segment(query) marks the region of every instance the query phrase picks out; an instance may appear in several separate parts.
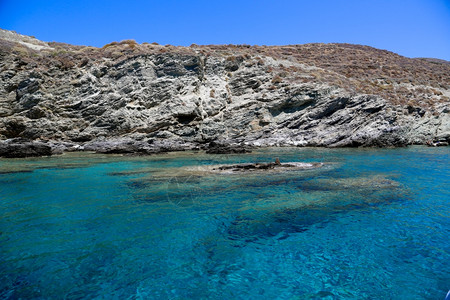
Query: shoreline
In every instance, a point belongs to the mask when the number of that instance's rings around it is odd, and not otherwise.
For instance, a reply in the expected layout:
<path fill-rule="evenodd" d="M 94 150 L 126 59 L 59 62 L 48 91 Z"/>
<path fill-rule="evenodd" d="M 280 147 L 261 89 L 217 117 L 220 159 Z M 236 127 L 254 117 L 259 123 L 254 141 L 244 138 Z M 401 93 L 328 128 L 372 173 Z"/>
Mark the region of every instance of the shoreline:
<path fill-rule="evenodd" d="M 197 143 L 180 143 L 165 141 L 155 143 L 151 143 L 133 140 L 117 141 L 119 140 L 109 140 L 101 141 L 85 144 L 78 144 L 61 141 L 34 141 L 22 139 L 11 139 L 0 141 L 0 158 L 21 158 L 44 157 L 56 156 L 67 153 L 85 153 L 106 154 L 130 156 L 149 156 L 188 151 L 201 152 L 205 154 L 215 154 L 222 155 L 250 153 L 256 150 L 272 148 L 306 148 L 329 149 L 392 149 L 409 147 L 413 146 L 434 147 L 448 147 L 449 143 L 440 141 L 434 142 L 428 142 L 421 144 L 386 145 L 382 146 L 322 146 L 282 144 L 259 145 L 257 146 L 248 142 L 240 142 L 242 143 L 223 141 L 219 142 L 215 141 L 203 144 Z"/>

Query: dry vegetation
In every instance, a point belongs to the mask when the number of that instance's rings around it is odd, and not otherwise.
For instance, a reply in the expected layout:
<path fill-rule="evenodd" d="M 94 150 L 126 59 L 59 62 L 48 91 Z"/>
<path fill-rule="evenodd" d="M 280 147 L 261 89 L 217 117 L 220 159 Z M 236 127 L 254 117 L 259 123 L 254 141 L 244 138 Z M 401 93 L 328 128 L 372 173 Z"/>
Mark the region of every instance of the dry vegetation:
<path fill-rule="evenodd" d="M 272 84 L 274 88 L 281 83 L 298 82 L 324 82 L 356 92 L 381 95 L 388 100 L 396 104 L 433 108 L 436 103 L 449 101 L 448 97 L 441 92 L 450 89 L 450 63 L 443 60 L 419 58 L 413 59 L 404 57 L 385 50 L 381 50 L 366 46 L 346 44 L 315 44 L 280 46 L 220 45 L 208 45 L 200 46 L 193 44 L 189 47 L 177 47 L 169 45 L 162 46 L 156 43 L 147 43 L 139 44 L 133 40 L 126 40 L 119 42 L 112 42 L 100 48 L 85 46 L 76 46 L 60 43 L 48 43 L 55 50 L 47 50 L 35 51 L 17 43 L 0 40 L 0 57 L 14 55 L 19 67 L 24 68 L 38 66 L 43 70 L 55 67 L 68 70 L 76 66 L 81 67 L 87 67 L 99 61 L 108 61 L 116 63 L 137 55 L 168 53 L 224 57 L 227 63 L 244 63 L 246 67 L 254 66 L 265 67 L 266 71 L 273 74 Z M 306 71 L 297 64 L 285 66 L 281 63 L 278 67 L 266 66 L 263 57 L 271 57 L 277 60 L 287 60 L 293 62 L 315 67 Z"/>

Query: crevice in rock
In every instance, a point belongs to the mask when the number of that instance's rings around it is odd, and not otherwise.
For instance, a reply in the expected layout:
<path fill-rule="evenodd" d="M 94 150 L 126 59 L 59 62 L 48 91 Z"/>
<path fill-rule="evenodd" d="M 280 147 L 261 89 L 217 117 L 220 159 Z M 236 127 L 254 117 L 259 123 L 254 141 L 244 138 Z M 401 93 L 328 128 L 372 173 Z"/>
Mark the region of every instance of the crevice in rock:
<path fill-rule="evenodd" d="M 315 102 L 312 98 L 311 100 L 303 104 L 299 105 L 297 103 L 289 102 L 290 101 L 284 102 L 281 106 L 277 106 L 269 108 L 269 112 L 271 113 L 274 118 L 282 113 L 290 114 L 303 110 L 307 108 L 315 105 Z"/>
<path fill-rule="evenodd" d="M 194 121 L 198 116 L 195 114 L 191 114 L 187 115 L 180 115 L 176 116 L 177 121 L 180 123 L 185 125 L 190 123 Z"/>

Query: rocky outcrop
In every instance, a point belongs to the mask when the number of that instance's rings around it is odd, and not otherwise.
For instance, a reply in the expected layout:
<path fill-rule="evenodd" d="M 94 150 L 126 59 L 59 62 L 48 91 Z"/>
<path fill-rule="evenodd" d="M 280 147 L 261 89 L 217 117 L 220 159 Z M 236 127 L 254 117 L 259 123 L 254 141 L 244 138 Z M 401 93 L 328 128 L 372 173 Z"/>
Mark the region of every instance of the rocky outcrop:
<path fill-rule="evenodd" d="M 450 142 L 450 108 L 448 98 L 450 91 L 447 78 L 433 85 L 426 105 L 416 99 L 408 104 L 395 103 L 391 98 L 392 94 L 367 94 L 359 91 L 358 84 L 370 86 L 366 81 L 343 76 L 338 68 L 330 69 L 305 64 L 289 56 L 272 54 L 267 51 L 262 53 L 257 48 L 229 46 L 229 52 L 207 48 L 179 48 L 154 45 L 138 45 L 129 41 L 106 46 L 102 49 L 56 44 L 39 44 L 42 48 L 28 48 L 17 35 L 13 39 L 4 34 L 0 39 L 0 139 L 22 138 L 44 142 L 58 150 L 89 150 L 107 153 L 140 153 L 147 154 L 186 149 L 207 149 L 212 153 L 244 152 L 249 147 L 272 146 L 323 146 L 328 147 L 383 146 L 401 146 L 411 144 L 424 144 L 428 141 Z M 450 74 L 450 67 L 445 63 L 439 68 L 447 68 Z M 423 60 L 422 64 L 434 64 Z"/>
<path fill-rule="evenodd" d="M 173 140 L 164 141 L 148 139 L 144 140 L 136 140 L 129 138 L 110 138 L 102 140 L 85 143 L 80 150 L 109 154 L 155 154 L 178 151 L 193 150 L 198 150 L 198 146 L 196 144 L 179 141 L 171 141 Z"/>
<path fill-rule="evenodd" d="M 282 163 L 278 160 L 276 162 L 266 163 L 247 163 L 227 165 L 223 165 L 211 168 L 213 172 L 227 172 L 236 173 L 262 171 L 279 171 L 306 170 L 321 167 L 323 166 L 323 163 L 302 163 L 298 162 Z"/>
<path fill-rule="evenodd" d="M 52 147 L 48 145 L 41 142 L 30 141 L 22 139 L 11 139 L 13 140 L 0 141 L 0 157 L 11 158 L 20 158 L 42 156 L 48 156 L 52 155 Z"/>

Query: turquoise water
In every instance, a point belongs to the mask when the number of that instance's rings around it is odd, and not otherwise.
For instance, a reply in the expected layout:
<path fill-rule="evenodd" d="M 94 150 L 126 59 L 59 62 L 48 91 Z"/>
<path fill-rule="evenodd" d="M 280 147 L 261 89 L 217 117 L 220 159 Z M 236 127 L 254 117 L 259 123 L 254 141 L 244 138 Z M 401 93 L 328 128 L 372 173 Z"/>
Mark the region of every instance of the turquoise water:
<path fill-rule="evenodd" d="M 412 147 L 400 149 L 318 149 L 297 148 L 266 149 L 243 155 L 210 155 L 188 152 L 146 157 L 111 156 L 90 154 L 68 154 L 49 158 L 0 160 L 0 299 L 78 299 L 82 298 L 129 299 L 443 299 L 450 288 L 450 148 Z M 326 162 L 323 167 L 312 170 L 239 174 L 212 174 L 204 171 L 205 166 L 224 163 L 273 161 L 276 156 L 282 161 Z"/>

